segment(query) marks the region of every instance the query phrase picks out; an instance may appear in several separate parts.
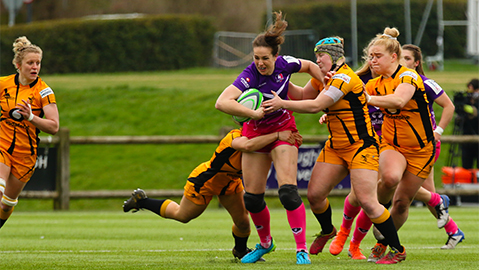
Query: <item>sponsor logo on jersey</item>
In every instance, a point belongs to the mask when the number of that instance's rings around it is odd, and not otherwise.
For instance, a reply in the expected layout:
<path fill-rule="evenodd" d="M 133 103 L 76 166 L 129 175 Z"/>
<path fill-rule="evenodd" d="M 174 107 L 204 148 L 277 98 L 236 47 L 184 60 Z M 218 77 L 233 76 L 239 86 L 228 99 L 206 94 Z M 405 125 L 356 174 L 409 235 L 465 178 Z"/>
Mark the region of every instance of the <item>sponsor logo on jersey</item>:
<path fill-rule="evenodd" d="M 40 91 L 40 94 L 42 98 L 44 98 L 49 95 L 52 94 L 53 94 L 53 90 L 49 87 L 47 88 L 46 88 Z"/>
<path fill-rule="evenodd" d="M 429 86 L 437 95 L 440 94 L 443 89 L 433 80 L 425 80 L 424 83 L 425 84 Z"/>
<path fill-rule="evenodd" d="M 275 76 L 276 80 L 277 83 L 282 82 L 284 79 L 284 77 L 282 73 L 280 73 Z"/>
<path fill-rule="evenodd" d="M 249 87 L 250 89 L 249 81 L 250 83 L 250 78 L 246 77 L 248 78 L 241 78 L 241 82 L 244 86 L 244 87 L 248 89 Z"/>
<path fill-rule="evenodd" d="M 345 74 L 336 74 L 331 78 L 334 79 L 339 79 L 347 83 L 348 85 L 349 81 L 350 83 L 351 77 Z"/>
<path fill-rule="evenodd" d="M 7 119 L 6 124 L 11 126 L 21 128 L 28 129 L 28 125 L 23 124 L 23 122 L 17 120 L 15 120 L 19 122 L 17 122 L 7 121 L 10 119 Z"/>
<path fill-rule="evenodd" d="M 398 115 L 393 115 L 387 114 L 384 116 L 390 119 L 403 120 L 409 120 L 410 118 L 410 116 Z"/>
<path fill-rule="evenodd" d="M 13 120 L 18 121 L 22 121 L 24 119 L 23 115 L 21 115 L 18 111 L 20 110 L 17 108 L 13 108 L 15 109 L 10 110 L 9 115 Z"/>
<path fill-rule="evenodd" d="M 411 71 L 407 71 L 403 72 L 402 74 L 400 74 L 399 78 L 401 78 L 405 76 L 409 76 L 413 78 L 415 80 L 417 80 L 418 77 L 416 73 Z"/>

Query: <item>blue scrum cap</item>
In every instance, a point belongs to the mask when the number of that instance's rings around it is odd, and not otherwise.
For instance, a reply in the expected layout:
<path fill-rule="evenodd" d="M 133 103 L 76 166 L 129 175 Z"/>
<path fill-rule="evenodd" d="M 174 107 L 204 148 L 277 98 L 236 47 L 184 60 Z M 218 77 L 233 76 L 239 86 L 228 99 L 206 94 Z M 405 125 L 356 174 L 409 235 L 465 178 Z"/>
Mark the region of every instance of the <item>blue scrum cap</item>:
<path fill-rule="evenodd" d="M 338 61 L 337 60 L 344 56 L 343 44 L 342 43 L 341 39 L 340 39 L 336 37 L 330 37 L 322 39 L 316 43 L 314 50 L 315 53 L 327 53 L 330 57 L 332 59 L 332 63 L 334 64 Z"/>

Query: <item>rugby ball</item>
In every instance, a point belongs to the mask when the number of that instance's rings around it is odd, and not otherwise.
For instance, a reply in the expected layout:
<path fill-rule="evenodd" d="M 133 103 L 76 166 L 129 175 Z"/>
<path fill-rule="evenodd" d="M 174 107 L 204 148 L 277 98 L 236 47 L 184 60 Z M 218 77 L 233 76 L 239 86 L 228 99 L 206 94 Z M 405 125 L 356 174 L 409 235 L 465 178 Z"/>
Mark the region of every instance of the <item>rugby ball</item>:
<path fill-rule="evenodd" d="M 261 105 L 263 101 L 263 95 L 259 90 L 252 88 L 247 90 L 246 90 L 237 98 L 237 102 L 238 102 L 242 105 L 252 110 L 257 110 Z M 238 116 L 233 116 L 233 118 L 236 122 L 241 123 L 248 121 L 251 118 Z"/>

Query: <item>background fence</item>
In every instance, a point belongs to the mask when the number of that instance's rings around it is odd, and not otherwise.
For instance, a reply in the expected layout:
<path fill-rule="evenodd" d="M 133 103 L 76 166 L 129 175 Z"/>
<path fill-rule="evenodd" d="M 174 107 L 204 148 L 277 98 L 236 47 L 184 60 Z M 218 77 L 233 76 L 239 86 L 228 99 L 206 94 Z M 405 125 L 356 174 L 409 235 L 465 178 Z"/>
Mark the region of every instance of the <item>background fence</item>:
<path fill-rule="evenodd" d="M 214 67 L 231 68 L 240 67 L 244 67 L 250 64 L 253 58 L 252 43 L 255 38 L 258 34 L 254 33 L 246 33 L 221 31 L 214 34 L 214 42 L 213 63 Z M 314 60 L 313 45 L 318 39 L 318 35 L 312 30 L 290 30 L 285 32 L 285 41 L 281 46 L 281 55 L 291 55 L 298 58 Z"/>

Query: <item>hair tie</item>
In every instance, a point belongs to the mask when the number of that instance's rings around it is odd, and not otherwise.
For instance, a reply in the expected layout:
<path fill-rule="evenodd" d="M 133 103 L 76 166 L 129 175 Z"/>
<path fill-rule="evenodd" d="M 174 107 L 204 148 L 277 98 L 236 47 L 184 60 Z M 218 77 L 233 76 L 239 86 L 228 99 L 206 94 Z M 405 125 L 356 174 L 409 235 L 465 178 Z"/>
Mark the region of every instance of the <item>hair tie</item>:
<path fill-rule="evenodd" d="M 392 35 L 386 34 L 382 34 L 382 36 L 389 37 L 387 38 L 397 40 L 397 38 L 395 37 L 390 36 Z"/>

